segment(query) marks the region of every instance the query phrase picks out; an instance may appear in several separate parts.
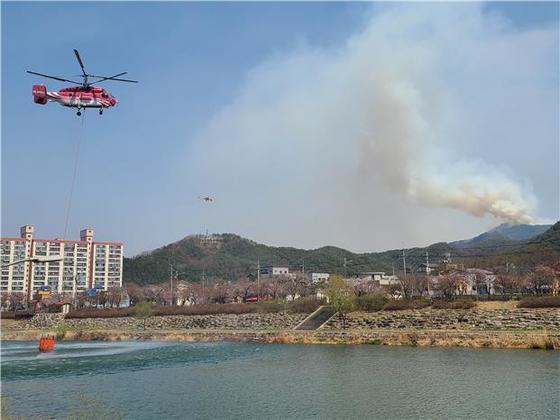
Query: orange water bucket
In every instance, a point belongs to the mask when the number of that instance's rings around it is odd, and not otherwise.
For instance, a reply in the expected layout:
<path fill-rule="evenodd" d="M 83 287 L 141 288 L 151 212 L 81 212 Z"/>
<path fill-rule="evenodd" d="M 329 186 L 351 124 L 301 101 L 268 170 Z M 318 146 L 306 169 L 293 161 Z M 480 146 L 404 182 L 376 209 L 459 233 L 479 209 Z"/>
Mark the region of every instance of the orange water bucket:
<path fill-rule="evenodd" d="M 39 343 L 39 351 L 42 352 L 47 352 L 54 351 L 54 338 L 52 337 L 41 337 Z"/>

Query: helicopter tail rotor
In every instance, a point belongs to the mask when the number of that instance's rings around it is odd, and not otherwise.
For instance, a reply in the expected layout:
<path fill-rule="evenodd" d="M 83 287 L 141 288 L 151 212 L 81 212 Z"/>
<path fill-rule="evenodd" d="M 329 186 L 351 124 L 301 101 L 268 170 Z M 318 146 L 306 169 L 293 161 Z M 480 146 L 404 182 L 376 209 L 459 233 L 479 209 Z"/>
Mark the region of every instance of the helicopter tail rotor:
<path fill-rule="evenodd" d="M 45 85 L 33 85 L 33 89 L 32 91 L 33 95 L 33 99 L 35 103 L 43 105 L 47 104 L 48 100 L 47 95 L 47 90 Z"/>

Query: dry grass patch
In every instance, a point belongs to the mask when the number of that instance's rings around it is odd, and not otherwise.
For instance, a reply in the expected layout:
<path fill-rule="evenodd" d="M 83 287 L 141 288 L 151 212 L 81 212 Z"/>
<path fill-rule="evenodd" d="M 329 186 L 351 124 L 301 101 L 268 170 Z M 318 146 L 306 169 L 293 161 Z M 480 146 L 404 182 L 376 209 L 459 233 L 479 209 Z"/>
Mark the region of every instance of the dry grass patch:
<path fill-rule="evenodd" d="M 480 301 L 476 302 L 478 308 L 484 310 L 510 309 L 514 309 L 518 307 L 517 306 L 518 301 L 512 300 L 506 301 Z"/>

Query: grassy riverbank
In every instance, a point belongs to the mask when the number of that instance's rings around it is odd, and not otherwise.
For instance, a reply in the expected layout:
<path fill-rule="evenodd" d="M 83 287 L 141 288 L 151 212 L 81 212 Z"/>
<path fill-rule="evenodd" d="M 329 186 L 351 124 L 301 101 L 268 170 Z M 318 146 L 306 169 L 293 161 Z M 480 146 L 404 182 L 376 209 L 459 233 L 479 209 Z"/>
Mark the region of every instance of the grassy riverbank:
<path fill-rule="evenodd" d="M 126 330 L 68 330 L 64 332 L 64 340 L 98 340 L 109 341 L 132 340 L 189 341 L 249 341 L 267 343 L 306 344 L 370 344 L 396 346 L 457 347 L 478 348 L 496 348 L 560 350 L 560 332 L 538 331 L 493 331 L 419 330 L 414 329 L 400 330 L 361 330 L 357 329 L 305 331 L 283 330 L 202 330 L 181 330 L 177 329 L 157 330 L 144 329 Z M 2 340 L 30 340 L 37 339 L 44 333 L 61 334 L 55 329 L 29 329 L 25 330 L 2 330 Z"/>
<path fill-rule="evenodd" d="M 272 343 L 299 343 L 364 344 L 488 348 L 560 349 L 560 311 L 556 308 L 520 308 L 510 302 L 479 302 L 476 307 L 468 309 L 440 309 L 426 308 L 411 310 L 365 312 L 357 311 L 346 315 L 344 324 L 339 316 L 333 317 L 318 330 L 308 331 L 294 330 L 309 314 L 286 311 L 269 313 L 180 314 L 161 316 L 152 316 L 145 320 L 132 317 L 84 318 L 65 318 L 60 314 L 38 314 L 31 320 L 2 320 L 1 336 L 3 340 L 34 340 L 47 333 L 55 335 L 59 340 L 156 340 L 183 341 L 250 341 Z"/>

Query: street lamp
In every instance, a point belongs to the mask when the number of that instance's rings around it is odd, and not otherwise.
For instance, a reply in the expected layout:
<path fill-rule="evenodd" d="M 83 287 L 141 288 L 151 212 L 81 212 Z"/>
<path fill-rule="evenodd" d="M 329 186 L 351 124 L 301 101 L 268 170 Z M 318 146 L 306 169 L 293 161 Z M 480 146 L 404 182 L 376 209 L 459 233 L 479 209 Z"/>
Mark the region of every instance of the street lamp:
<path fill-rule="evenodd" d="M 29 262 L 34 263 L 57 262 L 62 261 L 62 257 L 58 255 L 54 255 L 50 256 L 37 256 L 29 258 L 18 260 L 7 264 L 3 264 L 2 267 L 7 267 L 12 266 L 18 264 Z"/>

